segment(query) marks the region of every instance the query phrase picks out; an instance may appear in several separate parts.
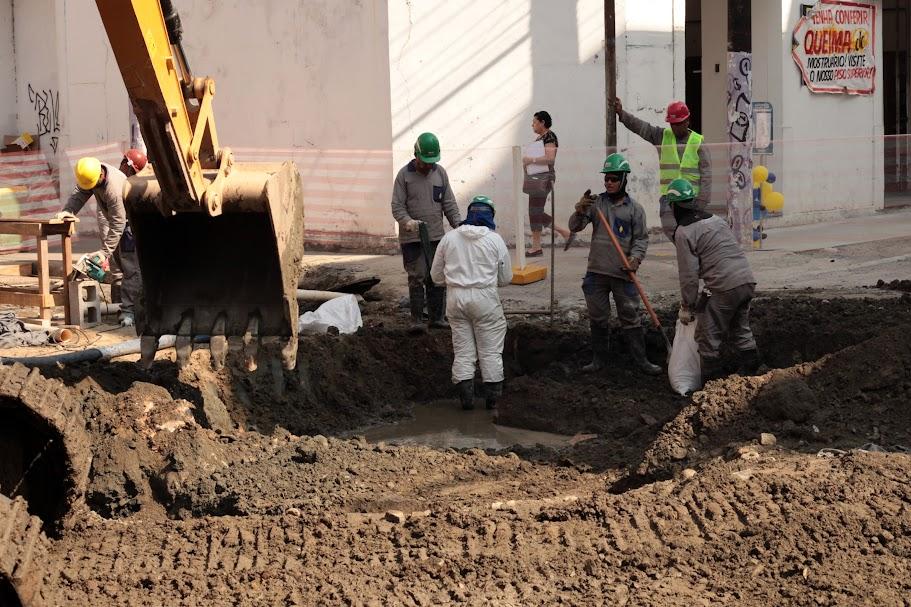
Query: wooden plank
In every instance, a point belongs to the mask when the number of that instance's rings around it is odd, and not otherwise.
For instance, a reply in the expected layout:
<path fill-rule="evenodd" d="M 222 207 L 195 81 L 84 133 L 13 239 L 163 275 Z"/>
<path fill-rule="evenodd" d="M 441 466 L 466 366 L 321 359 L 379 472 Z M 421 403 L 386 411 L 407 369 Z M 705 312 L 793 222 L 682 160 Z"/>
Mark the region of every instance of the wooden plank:
<path fill-rule="evenodd" d="M 24 287 L 20 288 L 10 287 L 0 287 L 0 303 L 21 306 L 51 307 L 65 305 L 66 296 L 61 292 L 56 292 L 45 295 L 38 293 L 36 287 Z"/>
<path fill-rule="evenodd" d="M 11 234 L 29 236 L 41 236 L 43 229 L 41 223 L 19 221 L 10 219 L 0 219 L 0 234 Z"/>
<path fill-rule="evenodd" d="M 38 272 L 38 290 L 41 295 L 50 294 L 50 280 L 48 262 L 48 254 L 49 256 L 47 237 L 39 236 L 37 240 Z"/>
<path fill-rule="evenodd" d="M 33 276 L 33 264 L 30 262 L 25 262 L 23 263 L 16 263 L 0 264 L 0 276 Z"/>
<path fill-rule="evenodd" d="M 72 324 L 69 301 L 68 302 L 70 290 L 69 288 L 70 276 L 72 269 L 72 239 L 68 234 L 61 237 L 63 257 L 63 263 L 64 285 L 63 292 L 65 301 L 64 304 L 65 321 L 67 325 Z"/>

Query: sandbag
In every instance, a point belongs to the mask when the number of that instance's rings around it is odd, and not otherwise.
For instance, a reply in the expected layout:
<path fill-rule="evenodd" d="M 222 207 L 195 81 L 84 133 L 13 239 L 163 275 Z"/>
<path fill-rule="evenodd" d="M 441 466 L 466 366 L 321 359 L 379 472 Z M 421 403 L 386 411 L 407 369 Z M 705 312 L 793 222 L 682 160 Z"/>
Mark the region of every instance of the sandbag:
<path fill-rule="evenodd" d="M 701 368 L 701 362 L 695 338 L 697 321 L 695 320 L 686 325 L 677 319 L 675 334 L 670 359 L 668 365 L 668 375 L 672 389 L 678 394 L 686 395 L 702 387 Z"/>

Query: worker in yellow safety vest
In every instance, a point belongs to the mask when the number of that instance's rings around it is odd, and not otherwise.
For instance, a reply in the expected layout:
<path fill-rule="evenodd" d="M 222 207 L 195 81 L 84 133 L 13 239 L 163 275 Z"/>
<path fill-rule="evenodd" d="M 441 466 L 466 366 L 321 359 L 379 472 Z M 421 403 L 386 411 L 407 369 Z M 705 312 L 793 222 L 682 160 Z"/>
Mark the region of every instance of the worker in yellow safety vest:
<path fill-rule="evenodd" d="M 703 135 L 690 130 L 690 111 L 683 101 L 674 101 L 668 105 L 666 117 L 669 127 L 654 126 L 623 110 L 621 99 L 615 98 L 615 110 L 620 122 L 630 130 L 658 148 L 660 169 L 660 215 L 663 232 L 672 242 L 677 224 L 671 207 L 667 200 L 668 185 L 674 180 L 680 178 L 685 179 L 691 184 L 696 196 L 695 200 L 700 210 L 708 205 L 711 195 L 711 160 L 707 149 L 703 144 Z"/>

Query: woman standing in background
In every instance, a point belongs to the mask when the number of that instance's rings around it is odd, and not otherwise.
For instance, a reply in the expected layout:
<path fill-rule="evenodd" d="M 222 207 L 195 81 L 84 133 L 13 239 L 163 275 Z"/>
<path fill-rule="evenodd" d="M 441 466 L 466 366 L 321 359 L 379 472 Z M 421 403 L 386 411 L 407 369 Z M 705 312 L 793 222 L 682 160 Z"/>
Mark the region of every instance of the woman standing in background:
<path fill-rule="evenodd" d="M 525 168 L 525 175 L 523 185 L 523 192 L 529 195 L 529 219 L 532 236 L 532 247 L 525 253 L 529 258 L 543 255 L 541 236 L 544 227 L 550 226 L 566 240 L 566 249 L 575 237 L 568 229 L 556 226 L 553 222 L 553 218 L 545 212 L 545 205 L 552 190 L 555 179 L 555 161 L 559 145 L 557 135 L 551 130 L 552 119 L 548 111 L 538 111 L 533 115 L 532 128 L 537 137 L 536 141 L 542 141 L 544 148 L 544 157 L 523 157 L 523 164 Z M 549 166 L 547 171 L 530 175 L 527 168 L 531 164 Z"/>

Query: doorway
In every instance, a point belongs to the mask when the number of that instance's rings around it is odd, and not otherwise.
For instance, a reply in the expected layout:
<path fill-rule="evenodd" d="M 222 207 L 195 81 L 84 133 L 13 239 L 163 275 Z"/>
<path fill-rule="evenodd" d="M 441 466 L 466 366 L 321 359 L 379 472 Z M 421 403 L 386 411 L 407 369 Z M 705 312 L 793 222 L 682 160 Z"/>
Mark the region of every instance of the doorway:
<path fill-rule="evenodd" d="M 911 120 L 909 116 L 909 61 L 911 57 L 911 0 L 883 0 L 883 96 L 884 140 L 885 208 L 911 205 Z"/>

